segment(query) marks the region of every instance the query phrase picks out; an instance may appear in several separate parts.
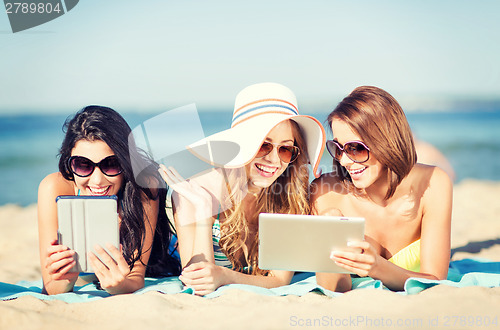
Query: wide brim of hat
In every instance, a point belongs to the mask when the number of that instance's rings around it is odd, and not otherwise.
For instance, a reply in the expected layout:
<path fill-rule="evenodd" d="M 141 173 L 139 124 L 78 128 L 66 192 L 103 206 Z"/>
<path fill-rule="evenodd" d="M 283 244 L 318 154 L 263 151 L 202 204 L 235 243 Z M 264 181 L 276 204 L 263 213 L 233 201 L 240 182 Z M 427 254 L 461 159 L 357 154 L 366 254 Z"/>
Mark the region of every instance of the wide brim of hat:
<path fill-rule="evenodd" d="M 325 146 L 326 138 L 324 129 L 319 121 L 313 117 L 305 115 L 298 115 L 292 116 L 284 114 L 271 114 L 260 115 L 258 120 L 250 120 L 240 123 L 234 127 L 214 134 L 185 147 L 196 156 L 202 160 L 213 166 L 228 168 L 237 168 L 246 165 L 253 160 L 266 137 L 273 128 L 285 120 L 294 120 L 300 127 L 307 146 L 309 159 L 315 176 L 318 177 L 317 169 Z"/>

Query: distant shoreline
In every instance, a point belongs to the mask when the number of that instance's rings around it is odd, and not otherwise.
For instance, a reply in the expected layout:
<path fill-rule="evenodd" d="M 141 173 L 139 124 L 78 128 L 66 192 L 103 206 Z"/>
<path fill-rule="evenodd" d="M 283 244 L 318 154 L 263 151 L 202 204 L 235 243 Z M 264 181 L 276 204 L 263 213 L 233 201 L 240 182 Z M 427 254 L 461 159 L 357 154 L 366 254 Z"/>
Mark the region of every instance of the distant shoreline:
<path fill-rule="evenodd" d="M 478 187 L 476 186 L 491 187 L 498 187 L 500 190 L 500 180 L 485 180 L 469 178 L 465 178 L 459 182 L 454 183 L 454 189 L 462 189 L 466 186 L 471 186 Z M 12 208 L 25 209 L 38 206 L 36 202 L 25 205 L 15 203 L 5 203 L 0 205 L 0 209 L 5 208 Z M 499 222 L 500 220 L 500 213 L 499 215 Z M 498 234 L 500 238 L 500 231 Z M 497 196 L 500 197 L 500 194 Z"/>

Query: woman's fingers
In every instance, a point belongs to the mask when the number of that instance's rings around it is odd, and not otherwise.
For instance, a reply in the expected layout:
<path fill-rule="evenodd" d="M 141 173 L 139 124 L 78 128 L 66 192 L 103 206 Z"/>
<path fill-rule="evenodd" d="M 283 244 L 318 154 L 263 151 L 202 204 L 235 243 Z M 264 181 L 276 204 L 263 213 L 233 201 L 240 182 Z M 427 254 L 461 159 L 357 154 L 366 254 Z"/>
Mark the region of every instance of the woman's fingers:
<path fill-rule="evenodd" d="M 334 258 L 334 257 L 351 260 L 353 261 L 367 263 L 372 263 L 374 260 L 373 256 L 367 253 L 344 251 L 338 251 L 336 250 L 331 252 L 330 258 Z"/>
<path fill-rule="evenodd" d="M 186 275 L 181 274 L 179 277 L 180 280 L 187 285 L 190 285 L 203 284 L 211 281 L 205 277 L 201 272 L 193 272 L 193 273 Z"/>
<path fill-rule="evenodd" d="M 369 268 L 368 266 L 368 269 L 361 264 L 356 264 L 344 259 L 338 259 L 340 260 L 335 260 L 335 263 L 339 266 L 348 271 L 352 273 L 354 273 L 362 277 L 368 276 Z"/>
<path fill-rule="evenodd" d="M 191 272 L 197 270 L 199 270 L 205 268 L 206 261 L 200 261 L 198 262 L 197 262 L 190 264 L 183 269 L 182 272 L 183 273 Z"/>
<path fill-rule="evenodd" d="M 189 288 L 193 289 L 195 294 L 199 296 L 203 296 L 214 291 L 215 291 L 215 289 L 212 285 L 204 283 L 202 284 L 191 284 L 183 282 L 185 285 L 184 289 L 185 288 Z"/>
<path fill-rule="evenodd" d="M 61 272 L 64 267 L 71 263 L 74 265 L 77 262 L 71 257 L 67 258 L 65 258 L 54 261 L 49 258 L 46 267 L 48 271 L 48 273 L 52 275 L 56 273 Z M 69 267 L 70 268 L 73 266 Z"/>
<path fill-rule="evenodd" d="M 54 262 L 56 262 L 62 259 L 69 258 L 73 258 L 74 254 L 75 256 L 75 251 L 73 250 L 65 249 L 57 251 L 48 253 L 48 260 Z"/>
<path fill-rule="evenodd" d="M 69 249 L 67 246 L 61 245 L 49 245 L 47 248 L 47 255 L 51 256 L 53 254 L 66 251 L 74 251 Z"/>
<path fill-rule="evenodd" d="M 75 251 L 70 250 L 66 247 L 58 245 L 60 246 L 51 246 L 47 249 L 48 255 L 46 263 L 46 267 L 50 274 L 55 274 L 58 270 L 74 260 Z"/>
<path fill-rule="evenodd" d="M 103 274 L 109 270 L 105 264 L 92 252 L 89 252 L 88 255 L 89 261 L 94 272 L 95 272 L 96 276 L 99 274 Z"/>
<path fill-rule="evenodd" d="M 174 182 L 174 181 L 169 170 L 162 164 L 160 164 L 159 167 L 158 172 L 159 172 L 161 176 L 169 186 L 173 184 Z"/>
<path fill-rule="evenodd" d="M 202 277 L 193 279 L 182 275 L 178 277 L 184 284 L 187 287 L 192 288 L 195 292 L 196 295 L 205 295 L 209 293 L 214 291 L 216 288 L 214 282 L 209 280 L 208 278 Z"/>
<path fill-rule="evenodd" d="M 210 195 L 195 181 L 186 180 L 172 167 L 168 168 L 161 164 L 159 170 L 160 174 L 169 186 L 175 191 L 179 194 L 191 199 L 199 199 Z"/>
<path fill-rule="evenodd" d="M 365 241 L 349 241 L 347 244 L 349 248 L 358 248 L 362 251 L 359 252 L 363 253 L 370 249 L 371 246 L 369 242 Z"/>
<path fill-rule="evenodd" d="M 108 243 L 107 245 L 106 243 L 106 247 L 111 254 L 119 270 L 122 274 L 127 274 L 130 270 L 129 266 L 122 254 L 122 249 L 121 245 L 119 250 L 114 246 L 113 245 Z"/>
<path fill-rule="evenodd" d="M 186 181 L 172 166 L 168 168 L 162 164 L 159 165 L 159 170 L 158 170 L 163 179 L 166 181 L 169 186 L 176 186 Z"/>
<path fill-rule="evenodd" d="M 75 260 L 71 262 L 66 266 L 61 269 L 56 273 L 52 277 L 56 280 L 61 280 L 72 279 L 78 276 L 78 272 L 69 272 L 70 269 L 76 265 L 76 261 Z"/>
<path fill-rule="evenodd" d="M 332 251 L 330 257 L 336 264 L 345 269 L 360 276 L 368 276 L 376 263 L 376 254 L 369 242 L 363 241 L 349 241 L 347 250 L 338 250 Z"/>
<path fill-rule="evenodd" d="M 100 282 L 102 288 L 109 292 L 108 290 L 115 288 L 121 285 L 126 278 L 126 276 L 130 273 L 130 269 L 126 261 L 118 248 L 110 244 L 106 244 L 107 251 L 97 244 L 94 248 L 97 254 L 89 253 L 89 260 L 96 275 Z"/>
<path fill-rule="evenodd" d="M 98 260 L 108 269 L 112 271 L 116 271 L 118 267 L 116 262 L 115 259 L 108 254 L 108 252 L 98 245 L 97 245 L 93 247 L 96 253 L 97 253 L 96 258 L 98 257 Z M 102 266 L 100 270 L 103 270 Z"/>
<path fill-rule="evenodd" d="M 172 174 L 178 181 L 179 182 L 187 181 L 178 173 L 178 172 L 174 167 L 170 167 L 168 168 Z"/>
<path fill-rule="evenodd" d="M 343 263 L 341 264 L 361 269 L 370 269 L 370 268 L 372 264 L 371 259 L 369 256 L 365 256 L 357 257 L 356 255 L 348 254 L 336 254 L 336 252 L 332 258 L 331 258 L 334 262 L 339 263 Z"/>

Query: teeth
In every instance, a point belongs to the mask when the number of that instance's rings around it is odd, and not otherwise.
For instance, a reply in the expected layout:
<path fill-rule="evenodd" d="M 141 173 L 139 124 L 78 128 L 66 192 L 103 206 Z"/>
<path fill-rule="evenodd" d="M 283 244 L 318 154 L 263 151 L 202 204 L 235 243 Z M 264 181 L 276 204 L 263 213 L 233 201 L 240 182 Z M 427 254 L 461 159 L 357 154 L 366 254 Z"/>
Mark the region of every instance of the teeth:
<path fill-rule="evenodd" d="M 367 168 L 366 167 L 356 170 L 350 170 L 349 172 L 352 174 L 358 174 L 362 172 Z"/>
<path fill-rule="evenodd" d="M 275 167 L 270 167 L 258 164 L 256 164 L 256 167 L 260 170 L 267 173 L 273 173 L 275 172 L 277 168 Z"/>
<path fill-rule="evenodd" d="M 92 193 L 97 194 L 103 194 L 107 191 L 109 187 L 103 188 L 90 188 L 89 186 L 89 190 L 90 189 Z"/>

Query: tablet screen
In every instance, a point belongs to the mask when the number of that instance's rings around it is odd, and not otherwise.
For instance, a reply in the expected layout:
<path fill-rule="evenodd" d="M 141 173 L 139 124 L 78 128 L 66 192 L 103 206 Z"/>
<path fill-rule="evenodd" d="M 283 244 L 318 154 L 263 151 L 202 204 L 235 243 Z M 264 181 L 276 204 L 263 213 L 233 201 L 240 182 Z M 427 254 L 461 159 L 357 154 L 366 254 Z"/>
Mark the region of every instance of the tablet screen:
<path fill-rule="evenodd" d="M 334 273 L 348 273 L 346 270 L 336 265 L 330 258 L 331 251 L 335 249 L 346 249 L 348 240 L 364 240 L 364 231 L 365 219 L 356 217 L 346 217 L 303 215 L 277 214 L 260 213 L 259 218 L 259 268 L 273 270 L 304 271 Z"/>

